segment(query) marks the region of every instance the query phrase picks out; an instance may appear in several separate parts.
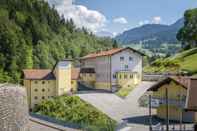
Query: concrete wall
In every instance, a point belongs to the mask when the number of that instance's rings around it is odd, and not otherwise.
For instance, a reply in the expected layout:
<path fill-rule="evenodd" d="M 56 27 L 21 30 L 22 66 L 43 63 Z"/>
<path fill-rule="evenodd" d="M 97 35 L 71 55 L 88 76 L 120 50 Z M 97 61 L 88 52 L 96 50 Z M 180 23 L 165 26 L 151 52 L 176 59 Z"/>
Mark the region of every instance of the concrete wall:
<path fill-rule="evenodd" d="M 21 87 L 14 85 L 6 85 L 2 87 L 0 87 L 0 131 L 29 131 L 29 117 L 28 113 L 27 96 L 25 90 L 23 87 Z"/>

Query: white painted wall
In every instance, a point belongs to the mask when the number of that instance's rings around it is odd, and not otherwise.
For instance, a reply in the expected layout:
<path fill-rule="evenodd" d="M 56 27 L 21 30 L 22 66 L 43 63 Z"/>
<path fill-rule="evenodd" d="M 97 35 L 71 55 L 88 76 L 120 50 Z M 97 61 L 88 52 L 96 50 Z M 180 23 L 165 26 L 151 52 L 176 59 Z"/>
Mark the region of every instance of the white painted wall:
<path fill-rule="evenodd" d="M 141 55 L 130 50 L 125 50 L 123 51 L 113 55 L 112 58 L 112 77 L 111 75 L 112 79 L 112 84 L 113 82 L 114 84 L 116 79 L 113 78 L 113 74 L 114 74 L 119 71 L 123 71 L 128 70 L 128 71 L 137 72 L 141 74 L 142 74 L 142 57 Z M 120 57 L 124 57 L 124 60 L 122 61 L 120 61 Z M 131 57 L 134 59 L 131 61 L 129 61 L 129 57 Z M 128 65 L 128 69 L 125 68 L 125 65 Z"/>

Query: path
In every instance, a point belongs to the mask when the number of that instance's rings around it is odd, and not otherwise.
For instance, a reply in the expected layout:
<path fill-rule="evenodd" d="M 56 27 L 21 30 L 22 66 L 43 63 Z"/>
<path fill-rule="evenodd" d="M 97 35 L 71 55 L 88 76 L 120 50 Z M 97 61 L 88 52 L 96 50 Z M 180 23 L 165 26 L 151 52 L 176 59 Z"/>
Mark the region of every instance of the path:
<path fill-rule="evenodd" d="M 139 86 L 134 89 L 125 99 L 122 99 L 114 94 L 110 93 L 101 93 L 95 92 L 79 94 L 78 95 L 80 98 L 86 101 L 105 113 L 110 117 L 115 120 L 119 122 L 122 122 L 123 120 L 127 120 L 129 124 L 132 128 L 132 131 L 139 129 L 142 129 L 139 131 L 144 131 L 146 130 L 144 125 L 147 123 L 147 119 L 143 119 L 146 118 L 147 118 L 148 113 L 148 109 L 146 108 L 142 108 L 138 106 L 138 100 L 146 91 L 149 88 L 155 83 L 153 82 L 142 82 Z"/>

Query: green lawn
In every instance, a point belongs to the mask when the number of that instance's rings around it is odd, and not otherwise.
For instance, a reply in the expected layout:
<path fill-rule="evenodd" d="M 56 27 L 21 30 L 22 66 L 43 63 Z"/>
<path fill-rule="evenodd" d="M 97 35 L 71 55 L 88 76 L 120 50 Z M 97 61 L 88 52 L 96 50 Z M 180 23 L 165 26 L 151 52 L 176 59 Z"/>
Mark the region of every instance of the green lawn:
<path fill-rule="evenodd" d="M 116 96 L 117 95 L 123 98 L 127 96 L 134 88 L 135 87 L 123 87 L 125 88 L 121 88 L 117 91 L 119 92 L 116 92 Z"/>
<path fill-rule="evenodd" d="M 80 125 L 83 130 L 90 131 L 113 131 L 115 130 L 116 122 L 100 111 L 94 107 L 80 99 L 78 96 L 60 96 L 62 97 L 57 97 L 53 99 L 48 100 L 43 102 L 34 109 L 33 112 L 37 114 L 43 115 L 54 118 L 58 120 L 64 121 L 67 123 L 71 123 Z"/>
<path fill-rule="evenodd" d="M 160 71 L 160 73 L 165 72 L 176 72 L 177 70 L 177 69 L 174 68 L 170 66 L 166 66 L 162 65 L 164 62 L 164 61 L 172 63 L 175 62 L 177 62 L 180 66 L 178 70 L 183 70 L 186 71 L 187 71 L 192 74 L 196 74 L 197 72 L 197 48 L 193 48 L 195 49 L 192 49 L 179 53 L 173 57 L 170 57 L 166 59 L 161 60 L 157 60 L 159 61 L 157 62 L 161 64 L 156 66 L 152 65 L 148 66 L 144 68 L 144 71 L 148 73 L 154 72 L 155 74 L 155 72 L 159 73 Z"/>

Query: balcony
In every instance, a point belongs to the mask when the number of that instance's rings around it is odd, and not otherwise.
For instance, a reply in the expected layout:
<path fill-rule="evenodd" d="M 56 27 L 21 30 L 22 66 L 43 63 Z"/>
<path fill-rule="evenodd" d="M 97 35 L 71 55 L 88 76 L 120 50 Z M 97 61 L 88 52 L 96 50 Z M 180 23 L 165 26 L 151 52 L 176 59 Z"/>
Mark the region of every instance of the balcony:
<path fill-rule="evenodd" d="M 160 106 L 161 105 L 166 105 L 166 99 L 164 98 L 159 98 L 153 97 L 151 101 L 152 107 L 156 107 L 155 108 Z M 179 100 L 172 99 L 168 99 L 168 104 L 171 105 L 172 105 L 183 108 L 185 107 L 186 101 L 185 99 Z"/>

